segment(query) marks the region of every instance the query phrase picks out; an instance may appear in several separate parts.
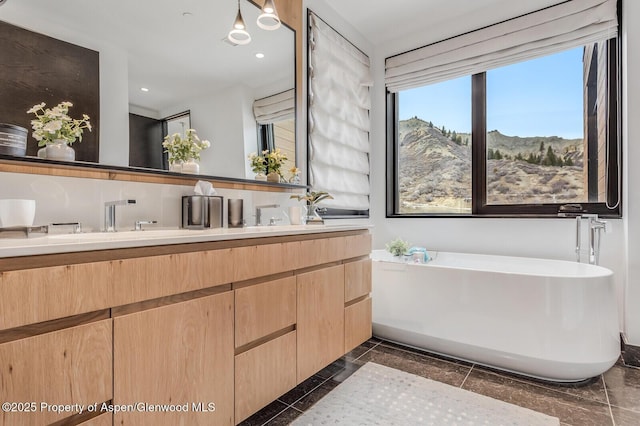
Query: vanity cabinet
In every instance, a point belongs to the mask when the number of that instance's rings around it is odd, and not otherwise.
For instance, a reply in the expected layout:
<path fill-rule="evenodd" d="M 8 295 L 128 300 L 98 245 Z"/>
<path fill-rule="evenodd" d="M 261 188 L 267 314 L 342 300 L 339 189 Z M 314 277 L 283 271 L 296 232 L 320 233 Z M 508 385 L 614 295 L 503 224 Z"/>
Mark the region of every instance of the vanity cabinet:
<path fill-rule="evenodd" d="M 84 422 L 77 425 L 79 426 L 113 426 L 113 413 L 105 413 Z"/>
<path fill-rule="evenodd" d="M 371 275 L 372 267 L 371 261 L 369 258 L 350 262 L 344 264 L 345 272 L 345 339 L 344 344 L 345 348 L 345 352 L 349 352 L 363 342 L 369 339 L 372 335 L 372 301 L 370 295 L 372 288 L 372 279 Z"/>
<path fill-rule="evenodd" d="M 300 383 L 344 354 L 344 265 L 339 265 L 297 275 L 297 299 L 298 303 L 297 328 L 297 382 Z"/>
<path fill-rule="evenodd" d="M 119 249 L 0 259 L 0 397 L 1 401 L 28 401 L 120 407 L 115 413 L 0 413 L 0 425 L 80 424 L 89 426 L 124 425 L 236 425 L 367 339 L 371 334 L 370 234 L 365 228 L 345 231 Z M 160 404 L 172 404 L 178 412 L 150 411 Z"/>
<path fill-rule="evenodd" d="M 117 317 L 113 319 L 114 383 L 114 405 L 124 405 L 140 403 L 153 404 L 174 404 L 187 409 L 180 412 L 150 412 L 136 410 L 114 413 L 114 423 L 123 426 L 178 424 L 207 426 L 214 425 L 233 425 L 233 382 L 234 378 L 233 327 L 233 293 L 225 292 Z M 193 404 L 199 404 L 201 411 L 195 410 Z M 215 409 L 210 411 L 210 403 L 215 404 Z"/>
<path fill-rule="evenodd" d="M 239 423 L 248 417 L 296 386 L 296 331 L 291 331 L 283 335 L 235 356 L 235 392 L 236 396 L 235 411 L 235 422 Z"/>
<path fill-rule="evenodd" d="M 245 286 L 235 290 L 235 343 L 236 347 L 235 368 L 235 422 L 240 422 L 255 412 L 291 389 L 296 385 L 296 277 L 292 274 L 283 278 Z"/>
<path fill-rule="evenodd" d="M 46 425 L 60 420 L 78 411 L 58 413 L 48 406 L 42 407 L 41 404 L 70 405 L 78 404 L 85 406 L 111 400 L 113 394 L 112 385 L 112 326 L 110 318 L 99 321 L 33 336 L 0 344 L 0 402 L 35 403 L 31 408 L 15 407 L 16 412 L 8 412 L 3 408 L 0 418 L 0 424 L 4 426 L 17 425 Z"/>

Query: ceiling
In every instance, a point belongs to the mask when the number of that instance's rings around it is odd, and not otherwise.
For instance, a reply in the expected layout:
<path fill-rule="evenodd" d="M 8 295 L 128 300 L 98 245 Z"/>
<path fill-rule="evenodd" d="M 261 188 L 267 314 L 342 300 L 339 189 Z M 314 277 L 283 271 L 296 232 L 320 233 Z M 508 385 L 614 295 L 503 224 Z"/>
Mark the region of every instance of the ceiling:
<path fill-rule="evenodd" d="M 325 0 L 334 10 L 357 29 L 373 46 L 399 39 L 427 30 L 433 33 L 432 42 L 473 30 L 565 1 L 565 0 L 401 0 Z"/>
<path fill-rule="evenodd" d="M 128 64 L 129 100 L 131 104 L 159 110 L 179 100 L 216 91 L 242 81 L 245 86 L 254 89 L 289 80 L 279 91 L 291 89 L 294 79 L 294 33 L 283 26 L 278 31 L 266 31 L 258 28 L 255 22 L 261 10 L 247 1 L 242 0 L 242 13 L 252 40 L 249 45 L 235 46 L 223 41 L 235 20 L 238 3 L 234 0 L 9 0 L 0 9 L 0 19 L 34 31 L 100 51 L 111 48 L 125 52 Z M 150 92 L 141 94 L 140 87 L 149 87 Z M 262 60 L 254 56 L 259 52 L 266 54 Z"/>
<path fill-rule="evenodd" d="M 205 91 L 212 93 L 242 80 L 251 90 L 266 85 L 277 85 L 288 80 L 293 81 L 293 36 L 290 30 L 263 31 L 254 24 L 260 9 L 242 0 L 242 11 L 253 41 L 247 46 L 232 46 L 222 41 L 226 36 L 236 15 L 237 2 L 232 0 L 8 0 L 0 9 L 0 19 L 96 50 L 111 46 L 126 50 L 129 72 L 129 98 L 131 104 L 159 110 L 177 100 L 196 96 Z M 416 47 L 562 2 L 562 0 L 325 0 L 327 4 L 359 31 L 374 46 L 395 41 L 405 50 Z M 260 51 L 267 56 L 260 60 L 254 56 Z M 140 87 L 149 87 L 151 92 L 141 94 Z M 412 46 L 410 36 L 420 34 Z"/>

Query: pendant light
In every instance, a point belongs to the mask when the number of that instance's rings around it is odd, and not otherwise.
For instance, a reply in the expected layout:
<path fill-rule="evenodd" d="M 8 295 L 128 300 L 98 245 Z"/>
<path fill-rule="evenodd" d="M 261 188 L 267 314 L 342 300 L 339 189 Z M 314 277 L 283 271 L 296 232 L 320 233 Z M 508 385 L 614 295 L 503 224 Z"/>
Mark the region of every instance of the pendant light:
<path fill-rule="evenodd" d="M 240 4 L 240 0 L 238 0 L 238 11 L 232 30 L 228 34 L 227 38 L 233 43 L 240 45 L 244 45 L 248 44 L 251 40 L 250 34 L 246 31 L 246 27 L 243 19 L 241 13 Z"/>
<path fill-rule="evenodd" d="M 265 30 L 275 30 L 281 27 L 281 22 L 276 10 L 275 5 L 273 0 L 265 0 L 264 4 L 262 8 L 262 13 L 257 19 L 257 25 L 261 28 Z"/>

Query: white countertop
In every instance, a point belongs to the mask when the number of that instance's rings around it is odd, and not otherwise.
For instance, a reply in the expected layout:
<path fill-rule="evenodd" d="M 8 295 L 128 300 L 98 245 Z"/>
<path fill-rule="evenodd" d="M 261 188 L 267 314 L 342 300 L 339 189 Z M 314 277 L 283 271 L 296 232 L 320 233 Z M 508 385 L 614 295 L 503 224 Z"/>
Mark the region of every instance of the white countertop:
<path fill-rule="evenodd" d="M 200 230 L 174 229 L 150 229 L 142 231 L 129 231 L 109 233 L 104 232 L 73 234 L 32 234 L 27 238 L 0 238 L 0 258 L 35 255 L 112 249 L 206 242 L 307 234 L 369 229 L 369 224 L 358 225 L 354 224 L 326 225 L 296 225 L 248 227 L 244 228 L 223 228 Z"/>

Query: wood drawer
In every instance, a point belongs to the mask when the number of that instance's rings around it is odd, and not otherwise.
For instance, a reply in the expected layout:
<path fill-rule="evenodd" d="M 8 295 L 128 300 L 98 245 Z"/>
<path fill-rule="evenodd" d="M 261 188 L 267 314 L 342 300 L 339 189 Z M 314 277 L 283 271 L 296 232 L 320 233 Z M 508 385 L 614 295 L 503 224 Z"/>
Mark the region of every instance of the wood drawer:
<path fill-rule="evenodd" d="M 242 421 L 277 398 L 296 386 L 296 332 L 293 331 L 238 355 L 235 358 L 235 420 L 236 424 Z"/>
<path fill-rule="evenodd" d="M 77 426 L 113 426 L 113 413 L 105 413 L 89 420 L 81 423 Z"/>
<path fill-rule="evenodd" d="M 250 279 L 294 270 L 298 263 L 298 257 L 300 249 L 300 241 L 270 244 L 233 248 L 234 258 L 237 263 L 234 271 L 233 278 L 234 282 L 242 281 Z"/>
<path fill-rule="evenodd" d="M 218 285 L 231 283 L 234 266 L 232 249 L 221 249 L 199 252 L 185 253 L 119 260 L 114 261 L 113 272 L 114 300 L 113 306 L 117 306 L 211 287 Z"/>
<path fill-rule="evenodd" d="M 2 344 L 0 344 L 0 401 L 21 402 L 33 401 L 38 404 L 45 402 L 51 404 L 81 404 L 85 406 L 95 403 L 101 403 L 112 399 L 112 319 L 106 319 L 96 322 Z M 41 410 L 39 406 L 35 413 L 1 413 L 0 424 L 5 426 L 14 425 L 42 425 L 51 423 L 78 413 L 56 413 L 52 411 Z"/>
<path fill-rule="evenodd" d="M 371 270 L 372 266 L 371 259 L 362 260 L 353 262 L 345 263 L 345 303 L 349 302 L 363 296 L 367 295 L 371 292 L 372 280 Z"/>
<path fill-rule="evenodd" d="M 237 348 L 296 323 L 296 278 L 293 276 L 285 278 L 250 286 L 235 290 L 235 344 Z"/>
<path fill-rule="evenodd" d="M 111 306 L 112 296 L 110 280 L 112 271 L 112 265 L 110 261 L 39 268 L 33 269 L 0 272 L 0 329 L 6 329 L 50 320 L 103 309 Z"/>
<path fill-rule="evenodd" d="M 342 237 L 327 238 L 312 240 L 300 241 L 299 269 L 327 263 L 368 255 L 371 251 L 371 237 L 369 233 L 365 234 Z"/>
<path fill-rule="evenodd" d="M 366 298 L 345 308 L 345 353 L 350 351 L 373 336 L 372 335 L 372 301 L 370 297 Z"/>

